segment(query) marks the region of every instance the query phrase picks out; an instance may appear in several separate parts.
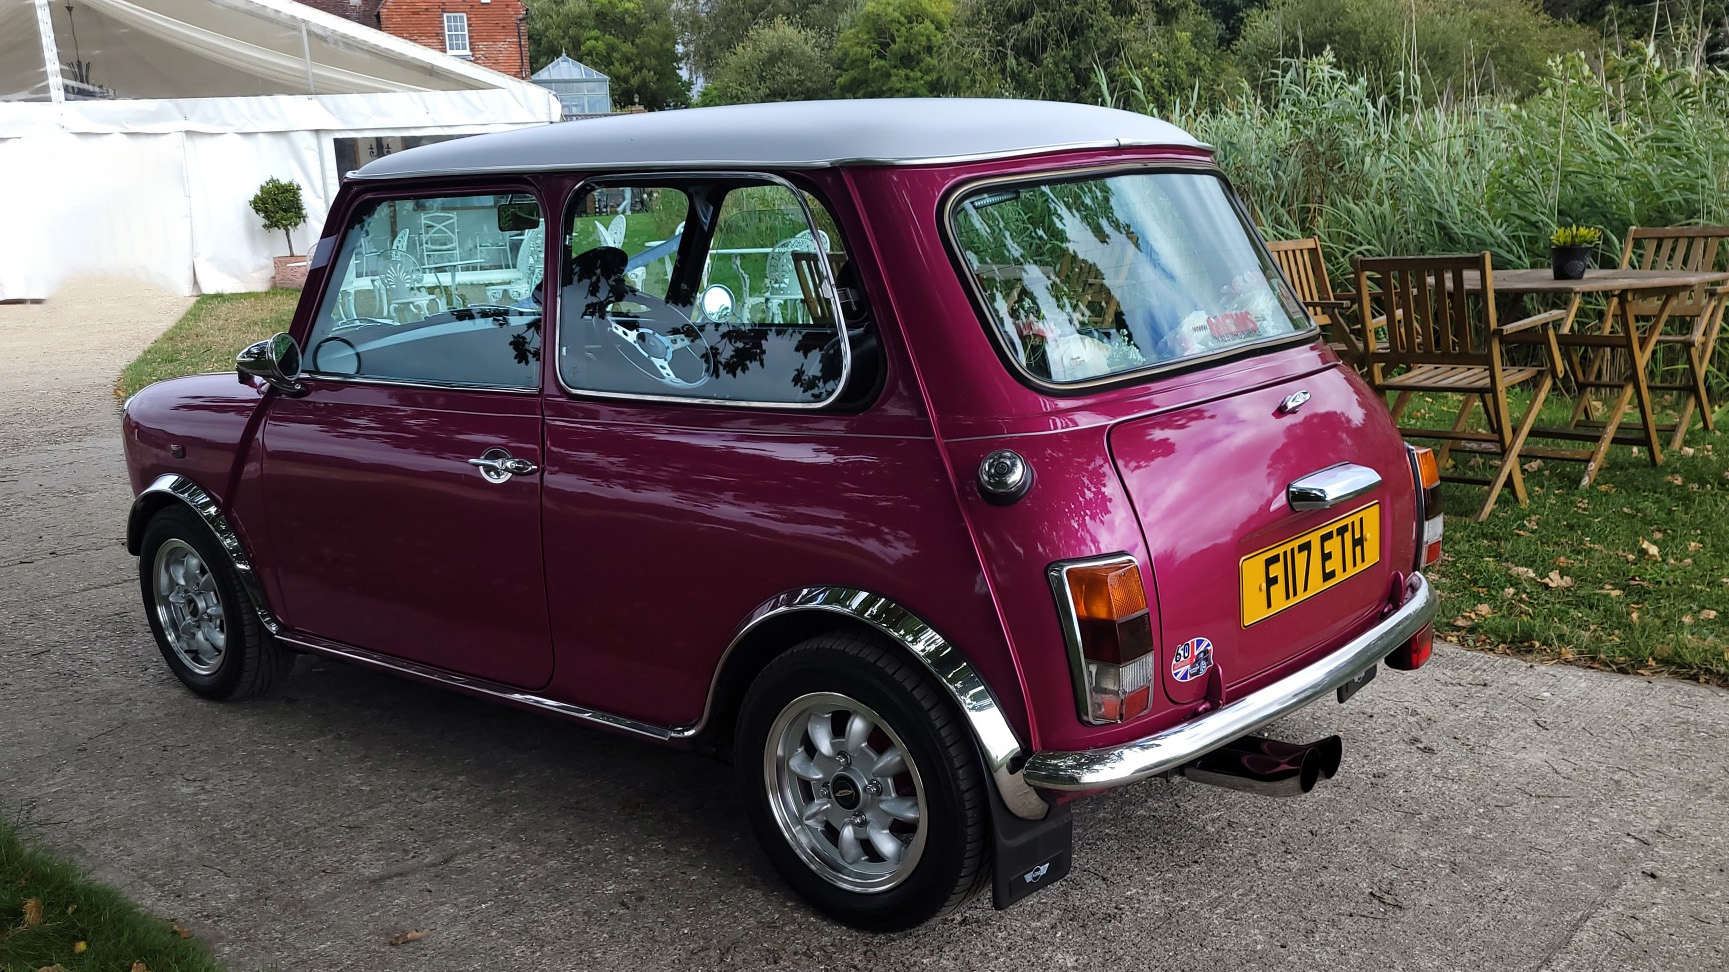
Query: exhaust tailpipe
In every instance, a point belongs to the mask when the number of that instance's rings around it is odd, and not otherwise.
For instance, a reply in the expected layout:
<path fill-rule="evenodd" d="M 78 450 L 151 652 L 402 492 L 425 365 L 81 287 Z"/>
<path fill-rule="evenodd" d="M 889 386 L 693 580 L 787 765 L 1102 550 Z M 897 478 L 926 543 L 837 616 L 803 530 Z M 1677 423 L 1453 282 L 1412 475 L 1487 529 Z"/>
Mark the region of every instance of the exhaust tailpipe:
<path fill-rule="evenodd" d="M 1294 744 L 1266 738 L 1249 736 L 1240 738 L 1182 768 L 1183 775 L 1196 782 L 1269 796 L 1295 796 L 1308 793 L 1319 781 L 1332 778 L 1341 766 L 1342 742 L 1338 734 L 1305 744 Z"/>

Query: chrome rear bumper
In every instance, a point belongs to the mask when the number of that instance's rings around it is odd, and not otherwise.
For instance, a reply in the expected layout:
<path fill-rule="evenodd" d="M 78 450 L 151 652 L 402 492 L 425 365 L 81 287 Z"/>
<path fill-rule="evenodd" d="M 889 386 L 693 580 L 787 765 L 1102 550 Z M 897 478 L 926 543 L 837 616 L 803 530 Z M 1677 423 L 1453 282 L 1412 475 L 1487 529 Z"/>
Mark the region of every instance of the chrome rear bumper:
<path fill-rule="evenodd" d="M 1152 736 L 1109 748 L 1075 752 L 1041 752 L 1031 756 L 1023 768 L 1024 781 L 1034 787 L 1057 790 L 1090 790 L 1119 786 L 1169 772 L 1193 761 L 1232 740 L 1248 734 L 1336 690 L 1409 640 L 1434 614 L 1437 599 L 1426 579 L 1417 574 L 1415 588 L 1400 608 L 1376 626 L 1315 663 L 1264 688 L 1195 719 Z"/>

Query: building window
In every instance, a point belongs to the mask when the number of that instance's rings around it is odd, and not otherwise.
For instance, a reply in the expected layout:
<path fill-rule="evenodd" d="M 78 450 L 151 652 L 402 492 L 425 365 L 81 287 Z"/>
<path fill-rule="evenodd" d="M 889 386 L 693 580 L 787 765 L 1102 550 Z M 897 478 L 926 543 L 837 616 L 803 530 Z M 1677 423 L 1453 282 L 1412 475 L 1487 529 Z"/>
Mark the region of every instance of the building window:
<path fill-rule="evenodd" d="M 466 13 L 446 13 L 443 15 L 446 52 L 452 55 L 467 57 L 471 56 L 468 22 Z"/>

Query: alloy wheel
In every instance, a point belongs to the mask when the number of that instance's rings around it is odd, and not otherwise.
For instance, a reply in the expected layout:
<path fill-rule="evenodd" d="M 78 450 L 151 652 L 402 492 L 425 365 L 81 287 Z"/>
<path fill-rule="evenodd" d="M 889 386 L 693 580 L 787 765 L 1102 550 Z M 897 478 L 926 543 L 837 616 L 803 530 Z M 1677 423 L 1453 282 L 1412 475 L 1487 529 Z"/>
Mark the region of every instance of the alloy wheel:
<path fill-rule="evenodd" d="M 875 894 L 896 887 L 911 874 L 924 850 L 926 803 L 919 770 L 901 739 L 881 716 L 857 700 L 835 693 L 812 693 L 794 699 L 783 708 L 768 735 L 763 756 L 763 777 L 773 815 L 784 837 L 807 866 L 830 883 L 849 891 Z"/>
<path fill-rule="evenodd" d="M 197 675 L 208 676 L 216 673 L 226 649 L 226 623 L 215 576 L 198 552 L 184 540 L 170 539 L 161 544 L 154 559 L 153 572 L 154 609 L 164 635 L 178 659 Z"/>

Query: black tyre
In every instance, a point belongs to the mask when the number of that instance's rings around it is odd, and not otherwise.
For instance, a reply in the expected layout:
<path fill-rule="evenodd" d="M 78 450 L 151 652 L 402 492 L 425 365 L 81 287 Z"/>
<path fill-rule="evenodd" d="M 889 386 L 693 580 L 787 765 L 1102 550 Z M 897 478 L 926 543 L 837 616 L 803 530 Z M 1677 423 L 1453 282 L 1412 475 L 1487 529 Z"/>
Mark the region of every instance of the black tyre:
<path fill-rule="evenodd" d="M 969 731 L 922 667 L 877 640 L 854 633 L 831 633 L 810 639 L 773 660 L 756 679 L 743 702 L 735 740 L 736 773 L 752 827 L 772 862 L 791 885 L 821 910 L 846 923 L 875 932 L 905 929 L 959 908 L 982 889 L 988 877 L 989 819 L 987 786 Z"/>
<path fill-rule="evenodd" d="M 139 574 L 145 612 L 160 651 L 174 673 L 191 691 L 215 699 L 239 699 L 268 693 L 285 678 L 293 666 L 295 654 L 274 641 L 261 624 L 224 551 L 205 523 L 189 509 L 172 505 L 158 512 L 147 525 L 140 545 Z"/>

